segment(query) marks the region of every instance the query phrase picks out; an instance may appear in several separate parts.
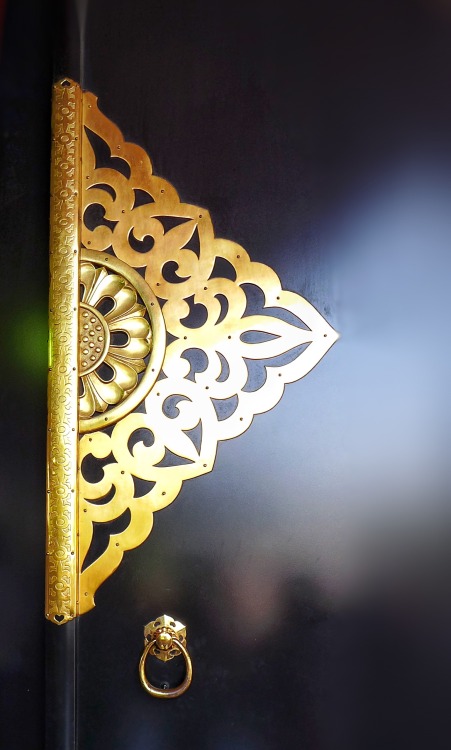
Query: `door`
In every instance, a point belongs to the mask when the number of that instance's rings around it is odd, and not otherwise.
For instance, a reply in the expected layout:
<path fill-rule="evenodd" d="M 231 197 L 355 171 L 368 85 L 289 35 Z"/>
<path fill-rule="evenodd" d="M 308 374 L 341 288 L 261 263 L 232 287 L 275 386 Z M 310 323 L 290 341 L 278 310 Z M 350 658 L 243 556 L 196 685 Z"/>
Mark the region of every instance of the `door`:
<path fill-rule="evenodd" d="M 4 92 L 9 126 L 5 196 L 16 190 L 2 251 L 3 277 L 11 285 L 8 320 L 14 320 L 14 370 L 9 370 L 3 455 L 5 460 L 6 576 L 12 607 L 6 619 L 6 641 L 18 645 L 4 653 L 4 670 L 15 690 L 6 692 L 7 747 L 81 748 L 170 748 L 276 750 L 288 744 L 311 749 L 449 747 L 450 731 L 446 699 L 450 683 L 449 606 L 447 574 L 449 523 L 447 298 L 448 294 L 450 109 L 449 98 L 451 15 L 443 3 L 278 3 L 110 3 L 69 2 L 55 34 L 52 76 L 44 42 L 54 13 L 9 4 L 4 43 Z M 120 565 L 96 591 L 95 607 L 62 626 L 43 621 L 44 527 L 45 375 L 39 338 L 48 297 L 47 201 L 51 82 L 67 76 L 97 96 L 101 113 L 151 156 L 154 173 L 174 186 L 185 203 L 209 210 L 216 237 L 239 243 L 254 261 L 274 269 L 284 289 L 304 297 L 341 336 L 309 373 L 286 386 L 275 408 L 255 416 L 244 433 L 219 443 L 212 470 L 186 480 L 174 502 L 155 513 L 152 532 L 141 545 L 125 553 Z M 137 667 L 143 648 L 143 627 L 165 613 L 185 623 L 193 670 L 193 683 L 182 697 L 167 701 L 149 696 L 141 686 Z M 184 677 L 181 658 L 164 665 L 147 663 L 154 682 L 172 686 Z M 107 528 L 96 527 L 93 560 L 128 519 L 120 518 Z M 251 371 L 256 382 L 280 363 L 264 362 Z M 28 151 L 31 112 L 39 124 Z M 30 24 L 29 47 L 23 45 L 23 23 Z M 253 309 L 262 309 L 262 300 L 251 290 Z M 45 710 L 41 691 L 47 667 Z M 30 723 L 19 719 L 28 705 Z"/>

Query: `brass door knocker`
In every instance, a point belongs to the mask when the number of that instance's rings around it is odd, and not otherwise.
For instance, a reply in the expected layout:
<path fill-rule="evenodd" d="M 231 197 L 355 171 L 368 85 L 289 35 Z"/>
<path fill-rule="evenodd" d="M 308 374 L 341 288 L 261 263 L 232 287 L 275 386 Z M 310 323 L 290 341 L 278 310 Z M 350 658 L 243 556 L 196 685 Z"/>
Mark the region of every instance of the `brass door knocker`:
<path fill-rule="evenodd" d="M 139 672 L 141 683 L 145 690 L 153 696 L 160 698 L 175 698 L 183 694 L 191 684 L 192 676 L 192 663 L 186 647 L 186 627 L 181 623 L 176 621 L 168 615 L 164 615 L 148 623 L 144 629 L 144 641 L 145 647 L 139 662 Z M 168 661 L 182 654 L 185 660 L 186 672 L 183 682 L 175 688 L 160 688 L 153 685 L 148 681 L 145 672 L 146 659 L 149 653 L 162 661 Z"/>

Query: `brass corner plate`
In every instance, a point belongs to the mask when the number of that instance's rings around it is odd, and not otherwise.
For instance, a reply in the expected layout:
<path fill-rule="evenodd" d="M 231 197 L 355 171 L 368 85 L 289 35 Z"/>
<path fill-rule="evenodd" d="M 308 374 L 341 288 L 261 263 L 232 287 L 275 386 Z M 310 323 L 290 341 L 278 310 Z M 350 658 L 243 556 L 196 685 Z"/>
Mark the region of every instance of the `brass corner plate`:
<path fill-rule="evenodd" d="M 98 109 L 96 97 L 67 78 L 54 85 L 51 204 L 50 362 L 49 366 L 46 617 L 59 625 L 93 608 L 96 589 L 117 569 L 125 552 L 141 544 L 151 532 L 153 513 L 174 501 L 185 480 L 212 471 L 219 441 L 238 436 L 250 426 L 254 415 L 270 410 L 281 398 L 285 385 L 304 377 L 323 357 L 339 336 L 310 303 L 295 293 L 283 290 L 274 270 L 252 260 L 239 244 L 215 237 L 208 210 L 181 202 L 172 184 L 153 174 L 150 158 L 140 146 L 125 142 L 119 129 Z M 110 535 L 107 547 L 96 554 L 95 529 L 129 513 L 127 527 Z M 252 385 L 247 361 L 265 360 L 265 382 Z M 260 290 L 262 305 L 254 310 L 248 294 L 249 285 Z"/>

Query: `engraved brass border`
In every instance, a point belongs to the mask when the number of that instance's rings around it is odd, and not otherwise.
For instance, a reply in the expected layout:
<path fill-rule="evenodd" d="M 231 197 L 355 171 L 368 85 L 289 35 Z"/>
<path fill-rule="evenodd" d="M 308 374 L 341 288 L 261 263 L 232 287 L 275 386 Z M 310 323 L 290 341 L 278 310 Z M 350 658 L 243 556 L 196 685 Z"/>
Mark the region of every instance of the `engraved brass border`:
<path fill-rule="evenodd" d="M 47 618 L 57 624 L 61 624 L 77 616 L 78 541 L 77 530 L 77 457 L 78 433 L 78 323 L 79 273 L 79 214 L 82 102 L 80 86 L 69 79 L 64 79 L 53 86 L 50 227 L 49 355 L 48 394 L 47 492 L 46 595 L 45 612 Z"/>

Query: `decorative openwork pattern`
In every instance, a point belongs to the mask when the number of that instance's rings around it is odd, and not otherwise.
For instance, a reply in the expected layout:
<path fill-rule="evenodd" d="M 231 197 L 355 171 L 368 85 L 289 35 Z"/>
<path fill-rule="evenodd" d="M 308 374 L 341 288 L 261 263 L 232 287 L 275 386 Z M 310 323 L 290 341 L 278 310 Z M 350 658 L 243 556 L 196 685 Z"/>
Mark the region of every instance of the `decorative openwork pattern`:
<path fill-rule="evenodd" d="M 74 83 L 66 80 L 55 87 L 54 110 L 55 136 L 59 142 L 53 153 L 52 250 L 52 300 L 57 300 L 62 318 L 51 318 L 56 373 L 49 386 L 49 465 L 47 617 L 59 624 L 94 607 L 94 593 L 119 565 L 125 551 L 142 544 L 152 529 L 153 513 L 175 500 L 185 480 L 212 471 L 219 441 L 241 435 L 255 416 L 272 408 L 280 399 L 286 384 L 302 378 L 318 363 L 339 336 L 302 296 L 283 290 L 275 271 L 251 260 L 245 249 L 233 242 L 215 237 L 208 210 L 183 203 L 171 183 L 153 174 L 150 159 L 141 147 L 125 142 L 119 129 L 99 111 L 95 95 L 80 92 Z M 77 127 L 72 129 L 71 88 L 79 93 Z M 106 548 L 98 545 L 96 531 L 100 525 L 110 530 Z M 79 399 L 78 429 L 73 425 Z M 76 170 L 81 147 L 81 174 Z M 77 485 L 71 481 L 78 465 Z"/>
<path fill-rule="evenodd" d="M 210 216 L 207 210 L 181 202 L 172 184 L 153 174 L 149 156 L 137 145 L 126 143 L 117 127 L 99 112 L 96 98 L 88 92 L 84 96 L 83 178 L 83 246 L 100 255 L 106 251 L 133 268 L 139 269 L 162 309 L 167 342 L 160 378 L 146 396 L 143 410 L 125 415 L 109 433 L 97 431 L 81 437 L 79 493 L 80 561 L 84 561 L 92 543 L 94 524 L 112 522 L 128 511 L 131 518 L 124 531 L 111 535 L 108 548 L 83 569 L 80 578 L 80 613 L 93 607 L 95 590 L 118 566 L 125 550 L 141 544 L 151 531 L 153 513 L 173 502 L 185 480 L 213 470 L 218 441 L 238 436 L 248 428 L 255 414 L 270 410 L 281 398 L 285 384 L 307 375 L 337 339 L 336 333 L 313 307 L 299 295 L 282 290 L 279 279 L 269 267 L 251 261 L 246 251 L 234 242 L 215 238 Z M 92 482 L 83 468 L 85 459 L 100 461 L 102 478 Z M 148 491 L 137 495 L 134 480 L 142 480 Z M 261 308 L 253 311 L 251 303 L 257 292 L 261 297 Z M 251 365 L 259 360 L 264 364 L 257 379 Z"/>

